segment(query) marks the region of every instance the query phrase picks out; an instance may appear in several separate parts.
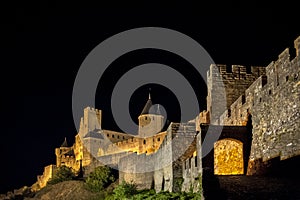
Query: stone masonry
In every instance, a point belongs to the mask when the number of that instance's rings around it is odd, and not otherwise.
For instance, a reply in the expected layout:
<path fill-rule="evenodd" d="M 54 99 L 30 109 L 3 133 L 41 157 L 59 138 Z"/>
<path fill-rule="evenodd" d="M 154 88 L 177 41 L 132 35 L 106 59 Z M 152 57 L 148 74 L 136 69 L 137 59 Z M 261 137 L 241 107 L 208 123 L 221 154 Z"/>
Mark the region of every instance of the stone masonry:
<path fill-rule="evenodd" d="M 73 145 L 69 146 L 65 140 L 61 146 L 55 149 L 56 159 L 56 165 L 47 166 L 43 175 L 38 177 L 39 188 L 44 187 L 53 174 L 56 168 L 65 165 L 72 168 L 76 172 L 83 167 L 85 177 L 99 165 L 107 165 L 119 169 L 119 181 L 135 182 L 139 189 L 153 188 L 157 191 L 202 191 L 202 177 L 204 169 L 211 168 L 218 174 L 246 174 L 251 175 L 260 174 L 271 159 L 276 158 L 286 160 L 300 155 L 300 36 L 295 41 L 296 57 L 290 58 L 289 49 L 285 49 L 279 56 L 277 60 L 271 62 L 267 67 L 254 67 L 248 68 L 244 66 L 236 65 L 229 67 L 225 65 L 211 65 L 207 75 L 207 110 L 202 111 L 196 118 L 186 123 L 171 123 L 167 130 L 159 130 L 163 125 L 163 118 L 158 109 L 154 112 L 149 113 L 152 103 L 150 95 L 139 118 L 139 132 L 135 134 L 123 133 L 102 129 L 101 123 L 102 111 L 88 107 L 84 109 L 84 114 L 80 122 L 80 128 Z M 220 136 L 209 144 L 213 150 L 209 152 L 204 152 L 202 145 L 206 137 L 213 137 L 217 130 L 221 132 Z M 235 166 L 230 166 L 230 161 L 234 161 Z M 203 159 L 202 152 L 208 153 Z"/>

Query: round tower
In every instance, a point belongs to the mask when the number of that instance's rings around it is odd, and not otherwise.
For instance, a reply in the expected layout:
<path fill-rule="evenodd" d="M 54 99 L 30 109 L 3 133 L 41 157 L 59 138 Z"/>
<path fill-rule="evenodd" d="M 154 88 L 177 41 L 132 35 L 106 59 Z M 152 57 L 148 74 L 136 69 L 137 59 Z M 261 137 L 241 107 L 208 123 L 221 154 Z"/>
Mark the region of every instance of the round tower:
<path fill-rule="evenodd" d="M 161 114 L 160 110 L 159 105 L 155 108 L 152 103 L 152 101 L 150 93 L 149 92 L 149 97 L 141 113 L 138 118 L 139 124 L 139 130 L 138 135 L 141 137 L 149 137 L 154 135 L 160 132 L 162 129 L 164 125 L 164 118 Z"/>

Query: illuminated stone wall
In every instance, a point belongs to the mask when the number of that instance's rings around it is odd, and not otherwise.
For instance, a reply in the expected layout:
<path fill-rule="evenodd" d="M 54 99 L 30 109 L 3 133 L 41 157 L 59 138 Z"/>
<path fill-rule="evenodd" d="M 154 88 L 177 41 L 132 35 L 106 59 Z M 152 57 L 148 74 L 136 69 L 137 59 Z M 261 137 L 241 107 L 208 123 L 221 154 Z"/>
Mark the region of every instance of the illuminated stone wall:
<path fill-rule="evenodd" d="M 153 135 L 158 133 L 161 132 L 162 129 L 164 125 L 164 118 L 162 115 L 152 114 L 143 114 L 138 117 L 139 124 L 139 128 L 138 133 L 139 137 L 143 137 L 144 138 L 153 136 Z"/>
<path fill-rule="evenodd" d="M 166 132 L 162 132 L 147 138 L 132 137 L 129 139 L 110 144 L 106 150 L 104 151 L 104 155 L 106 155 L 123 152 L 125 151 L 130 152 L 135 152 L 138 154 L 142 154 L 144 153 L 148 155 L 153 153 L 157 151 L 165 138 Z"/>
<path fill-rule="evenodd" d="M 209 70 L 207 74 L 207 85 L 208 89 L 207 102 L 207 109 L 210 114 L 210 124 L 221 124 L 219 120 L 221 114 L 227 110 L 245 91 L 258 77 L 265 74 L 265 67 L 258 67 L 252 66 L 251 71 L 247 71 L 247 67 L 239 65 L 232 65 L 230 68 L 225 65 L 211 65 Z M 224 101 L 225 105 L 223 106 Z"/>
<path fill-rule="evenodd" d="M 164 139 L 156 152 L 148 155 L 144 153 L 141 154 L 133 153 L 119 159 L 119 178 L 120 182 L 124 179 L 127 183 L 132 181 L 137 185 L 139 189 L 148 189 L 152 187 L 158 192 L 162 190 L 165 191 L 175 192 L 184 191 L 189 191 L 191 183 L 195 192 L 201 187 L 198 180 L 199 174 L 202 170 L 201 162 L 198 158 L 196 162 L 192 161 L 194 166 L 197 163 L 197 167 L 191 171 L 186 168 L 184 172 L 182 167 L 184 162 L 189 162 L 192 156 L 195 161 L 196 153 L 196 136 L 195 123 L 171 123 L 164 135 Z"/>
<path fill-rule="evenodd" d="M 214 144 L 214 174 L 219 175 L 233 175 L 244 174 L 244 169 L 243 150 L 243 146 L 242 142 L 236 140 L 230 139 L 222 139 L 224 140 L 220 140 Z"/>
<path fill-rule="evenodd" d="M 51 179 L 55 170 L 56 170 L 56 166 L 54 165 L 49 165 L 45 167 L 44 170 L 43 174 L 38 176 L 37 178 L 38 188 L 39 189 L 40 189 L 46 186 L 49 179 Z"/>
<path fill-rule="evenodd" d="M 196 131 L 198 131 L 199 133 L 200 129 L 200 124 L 210 124 L 210 114 L 209 112 L 204 110 L 205 111 L 200 112 L 198 116 L 195 119 L 196 127 Z"/>
<path fill-rule="evenodd" d="M 264 170 L 259 168 L 266 166 L 267 161 L 277 157 L 281 160 L 283 160 L 300 155 L 300 105 L 299 101 L 300 91 L 300 57 L 299 53 L 300 41 L 300 36 L 294 42 L 297 54 L 295 58 L 291 58 L 288 47 L 281 53 L 276 61 L 272 61 L 266 68 L 266 73 L 255 81 L 253 83 L 221 116 L 219 120 L 221 124 L 230 125 L 246 125 L 248 114 L 252 114 L 253 138 L 250 159 L 249 163 L 248 174 L 259 174 Z"/>

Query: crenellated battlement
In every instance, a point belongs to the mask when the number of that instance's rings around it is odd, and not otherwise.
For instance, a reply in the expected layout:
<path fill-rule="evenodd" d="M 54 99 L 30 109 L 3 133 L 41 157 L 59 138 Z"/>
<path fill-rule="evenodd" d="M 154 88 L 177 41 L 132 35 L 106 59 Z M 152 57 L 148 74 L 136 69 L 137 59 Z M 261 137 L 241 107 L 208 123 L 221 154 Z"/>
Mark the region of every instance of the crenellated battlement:
<path fill-rule="evenodd" d="M 87 107 L 83 110 L 95 112 L 97 114 L 101 114 L 101 110 L 91 107 Z"/>
<path fill-rule="evenodd" d="M 207 109 L 210 114 L 210 122 L 214 124 L 228 123 L 233 124 L 245 124 L 245 110 L 241 111 L 236 111 L 236 107 L 240 107 L 246 103 L 248 112 L 253 107 L 249 105 L 258 99 L 262 98 L 257 96 L 265 96 L 267 97 L 277 93 L 281 89 L 280 85 L 292 80 L 298 79 L 299 73 L 299 50 L 300 36 L 294 42 L 294 46 L 296 50 L 296 57 L 291 60 L 290 52 L 288 47 L 278 55 L 278 59 L 276 61 L 272 61 L 267 67 L 251 66 L 251 71 L 247 70 L 247 67 L 239 65 L 232 65 L 231 68 L 225 65 L 211 65 L 207 75 L 208 88 L 207 105 Z M 226 101 L 226 106 L 221 107 L 223 101 Z M 233 120 L 226 120 L 226 116 L 230 118 L 236 118 Z M 226 98 L 219 95 L 225 93 Z M 255 92 L 248 88 L 255 88 Z"/>
<path fill-rule="evenodd" d="M 228 109 L 221 115 L 220 120 L 220 124 L 233 125 L 242 125 L 246 120 L 244 117 L 247 112 L 252 112 L 252 107 L 256 105 L 258 106 L 262 102 L 268 101 L 274 97 L 282 88 L 286 88 L 287 84 L 293 82 L 297 83 L 298 78 L 299 74 L 299 56 L 290 61 L 289 49 L 287 48 L 278 56 L 278 60 L 271 62 L 266 68 L 266 75 L 264 75 L 255 80 L 236 101 L 232 103 Z M 231 120 L 226 120 L 227 117 Z"/>
<path fill-rule="evenodd" d="M 229 125 L 246 125 L 250 113 L 252 117 L 253 135 L 253 145 L 251 152 L 251 159 L 261 159 L 265 161 L 279 156 L 282 160 L 293 156 L 300 155 L 300 151 L 298 143 L 299 135 L 296 134 L 296 130 L 299 130 L 300 118 L 299 101 L 300 91 L 299 87 L 300 63 L 300 57 L 299 53 L 291 60 L 289 50 L 287 47 L 278 57 L 277 61 L 272 61 L 266 68 L 266 74 L 261 76 L 250 85 L 228 108 L 220 117 L 220 124 Z M 299 36 L 295 41 L 295 45 L 297 52 L 299 49 Z"/>
<path fill-rule="evenodd" d="M 191 186 L 198 183 L 197 179 L 202 173 L 202 136 L 207 133 L 206 127 L 212 127 L 210 134 L 214 134 L 217 130 L 222 129 L 222 133 L 218 140 L 224 140 L 219 147 L 214 145 L 217 153 L 222 151 L 220 160 L 223 161 L 235 154 L 228 154 L 231 144 L 234 148 L 236 144 L 231 141 L 239 139 L 242 148 L 232 152 L 240 153 L 234 160 L 243 160 L 244 172 L 251 174 L 257 174 L 258 170 L 257 163 L 268 161 L 274 158 L 286 159 L 300 155 L 300 98 L 300 36 L 293 42 L 296 50 L 296 57 L 292 58 L 288 48 L 283 50 L 275 61 L 270 62 L 267 67 L 234 65 L 230 66 L 218 64 L 211 65 L 207 74 L 207 110 L 202 111 L 196 118 L 185 123 L 171 123 L 166 131 L 154 134 L 149 134 L 151 129 L 147 129 L 142 135 L 136 136 L 131 134 L 102 129 L 101 125 L 102 111 L 91 107 L 85 107 L 83 116 L 80 121 L 80 129 L 73 146 L 63 145 L 55 150 L 57 158 L 57 166 L 49 166 L 44 169 L 44 174 L 38 177 L 38 185 L 44 187 L 56 168 L 62 165 L 68 166 L 78 172 L 81 166 L 86 170 L 84 172 L 86 176 L 97 166 L 104 163 L 113 166 L 119 166 L 119 180 L 134 181 L 142 188 L 154 188 L 158 192 L 166 188 L 170 191 L 190 191 Z M 154 120 L 158 126 L 163 122 L 163 117 L 159 114 L 153 115 L 148 112 L 152 104 L 150 95 L 142 113 L 139 118 L 139 124 L 141 128 Z M 221 163 L 213 164 L 214 158 L 205 160 L 207 166 L 219 167 Z M 178 180 L 182 181 L 183 177 L 182 189 L 177 186 Z M 207 156 L 215 156 L 209 153 Z"/>
<path fill-rule="evenodd" d="M 125 152 L 123 151 L 131 152 L 135 152 L 139 154 L 141 154 L 145 153 L 149 155 L 155 152 L 161 145 L 164 140 L 166 133 L 167 132 L 162 132 L 146 138 L 135 137 L 131 136 L 131 137 L 126 136 L 125 140 L 119 141 L 117 141 L 109 145 L 105 151 L 105 155 L 113 154 L 117 152 Z"/>
<path fill-rule="evenodd" d="M 84 137 L 87 133 L 96 129 L 101 129 L 102 115 L 102 111 L 91 107 L 86 107 L 84 110 L 84 114 L 80 121 L 80 124 L 79 133 L 81 137 Z"/>
<path fill-rule="evenodd" d="M 219 119 L 220 115 L 230 107 L 245 91 L 253 82 L 261 76 L 265 75 L 266 71 L 265 67 L 256 66 L 252 66 L 250 73 L 247 69 L 247 67 L 239 65 L 232 65 L 230 69 L 225 65 L 211 65 L 207 77 L 208 94 L 207 99 L 207 110 L 210 116 L 209 117 L 210 123 L 214 124 L 218 124 L 220 123 Z"/>
<path fill-rule="evenodd" d="M 259 66 L 251 66 L 250 68 L 251 70 L 250 71 L 248 70 L 249 68 L 245 66 L 239 65 L 235 65 L 229 66 L 222 64 L 213 64 L 210 66 L 210 70 L 208 72 L 208 78 L 210 79 L 214 78 L 221 77 L 226 80 L 231 80 L 229 79 L 238 80 L 246 80 L 250 79 L 251 81 L 256 80 L 252 78 L 258 77 L 265 74 L 265 67 Z"/>

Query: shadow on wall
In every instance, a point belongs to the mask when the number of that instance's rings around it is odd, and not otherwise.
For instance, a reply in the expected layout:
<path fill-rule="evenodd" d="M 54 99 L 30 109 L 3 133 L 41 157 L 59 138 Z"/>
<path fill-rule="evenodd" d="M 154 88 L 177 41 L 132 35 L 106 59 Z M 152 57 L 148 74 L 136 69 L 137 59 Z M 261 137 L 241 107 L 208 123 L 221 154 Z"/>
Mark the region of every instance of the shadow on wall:
<path fill-rule="evenodd" d="M 280 158 L 278 157 L 272 159 L 268 161 L 269 163 L 265 170 L 266 172 L 266 176 L 283 177 L 299 178 L 300 176 L 300 156 L 296 156 L 285 160 L 280 161 Z"/>
<path fill-rule="evenodd" d="M 205 167 L 207 168 L 203 168 L 203 177 L 202 181 L 203 193 L 205 199 L 208 200 L 213 200 L 217 199 L 219 200 L 223 200 L 227 199 L 227 197 L 226 192 L 221 189 L 218 177 L 215 175 L 214 174 L 214 170 L 211 168 Z"/>

